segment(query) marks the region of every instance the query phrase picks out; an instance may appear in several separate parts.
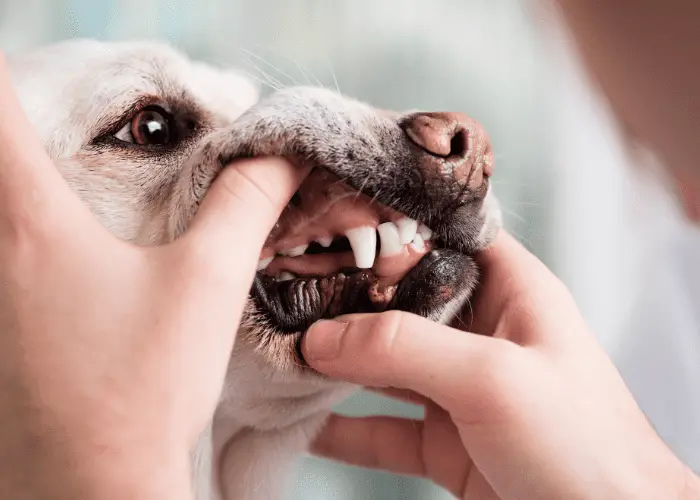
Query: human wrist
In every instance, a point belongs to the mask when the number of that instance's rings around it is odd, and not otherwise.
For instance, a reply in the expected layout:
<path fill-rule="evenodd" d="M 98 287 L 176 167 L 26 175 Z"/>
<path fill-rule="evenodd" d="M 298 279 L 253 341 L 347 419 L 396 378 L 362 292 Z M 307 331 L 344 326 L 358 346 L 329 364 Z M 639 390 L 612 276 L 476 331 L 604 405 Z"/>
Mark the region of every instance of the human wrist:
<path fill-rule="evenodd" d="M 81 427 L 71 434 L 72 441 L 67 448 L 74 458 L 74 469 L 68 472 L 79 481 L 80 486 L 90 492 L 88 499 L 93 500 L 119 500 L 126 498 L 137 500 L 157 500 L 165 498 L 176 500 L 192 500 L 191 472 L 188 447 L 183 440 L 175 439 L 166 432 L 155 435 L 145 435 L 132 425 L 124 426 L 115 426 L 103 425 L 98 432 L 91 434 L 87 428 Z"/>
<path fill-rule="evenodd" d="M 143 443 L 145 446 L 117 448 L 104 452 L 97 450 L 85 458 L 80 481 L 92 493 L 88 498 L 96 500 L 120 500 L 126 498 L 137 500 L 158 500 L 166 498 L 170 500 L 192 500 L 191 470 L 187 451 L 181 448 L 161 447 L 156 444 Z M 97 459 L 98 454 L 103 455 Z"/>
<path fill-rule="evenodd" d="M 679 500 L 696 500 L 700 499 L 700 476 L 693 471 L 688 467 L 684 465 L 685 473 L 685 477 Z"/>
<path fill-rule="evenodd" d="M 65 433 L 47 427 L 37 430 L 33 426 L 16 421 L 0 430 L 0 438 L 3 445 L 0 455 L 0 498 L 12 498 L 16 500 L 114 500 L 127 498 L 135 500 L 158 500 L 165 498 L 176 500 L 192 500 L 191 473 L 188 450 L 183 446 L 143 439 L 137 444 L 112 439 L 106 440 L 78 432 Z"/>

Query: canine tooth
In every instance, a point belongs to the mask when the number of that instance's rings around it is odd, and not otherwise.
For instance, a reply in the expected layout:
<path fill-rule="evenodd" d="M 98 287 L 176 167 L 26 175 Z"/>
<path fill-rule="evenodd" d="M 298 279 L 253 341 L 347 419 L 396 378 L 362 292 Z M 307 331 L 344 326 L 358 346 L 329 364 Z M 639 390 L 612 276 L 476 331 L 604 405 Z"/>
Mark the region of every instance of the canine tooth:
<path fill-rule="evenodd" d="M 421 251 L 425 250 L 424 240 L 420 234 L 416 234 L 412 242 L 412 244 L 416 250 Z"/>
<path fill-rule="evenodd" d="M 418 227 L 418 232 L 424 241 L 429 241 L 432 237 L 433 231 L 424 224 L 422 222 Z"/>
<path fill-rule="evenodd" d="M 379 233 L 380 243 L 380 257 L 386 257 L 398 254 L 402 251 L 403 245 L 400 240 L 399 231 L 396 225 L 390 221 L 382 224 L 377 227 L 377 232 Z"/>
<path fill-rule="evenodd" d="M 286 281 L 295 279 L 296 277 L 293 273 L 285 271 L 284 271 L 282 272 L 281 272 L 278 278 L 278 281 Z"/>
<path fill-rule="evenodd" d="M 395 222 L 400 236 L 400 242 L 404 245 L 408 244 L 412 242 L 416 234 L 418 226 L 417 221 L 409 218 L 404 218 Z"/>
<path fill-rule="evenodd" d="M 286 256 L 293 257 L 297 257 L 303 255 L 306 251 L 308 247 L 308 245 L 302 245 L 290 249 L 286 249 L 280 252 L 281 255 Z"/>
<path fill-rule="evenodd" d="M 376 248 L 376 240 L 377 236 L 375 228 L 367 226 L 351 229 L 346 231 L 346 235 L 349 241 L 355 257 L 356 266 L 361 269 L 367 269 L 371 268 L 375 260 Z"/>
<path fill-rule="evenodd" d="M 268 258 L 259 260 L 257 267 L 257 271 L 259 271 L 263 270 L 267 268 L 274 258 L 275 257 L 270 257 Z"/>
<path fill-rule="evenodd" d="M 333 237 L 326 237 L 322 238 L 318 238 L 316 241 L 323 247 L 326 248 L 330 247 L 333 241 Z"/>

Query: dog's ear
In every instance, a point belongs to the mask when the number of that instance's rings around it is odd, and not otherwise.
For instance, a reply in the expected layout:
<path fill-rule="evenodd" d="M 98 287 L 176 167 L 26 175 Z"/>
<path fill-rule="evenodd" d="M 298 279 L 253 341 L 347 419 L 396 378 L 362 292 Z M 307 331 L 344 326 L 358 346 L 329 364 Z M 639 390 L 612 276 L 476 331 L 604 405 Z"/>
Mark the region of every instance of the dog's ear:
<path fill-rule="evenodd" d="M 259 87 L 255 81 L 236 69 L 228 68 L 217 68 L 201 62 L 192 62 L 193 70 L 188 77 L 192 83 L 191 90 L 196 96 L 198 101 L 205 104 L 206 108 L 219 111 L 230 110 L 227 114 L 232 113 L 239 115 L 257 102 L 260 96 Z M 226 86 L 226 91 L 222 92 L 221 85 Z"/>

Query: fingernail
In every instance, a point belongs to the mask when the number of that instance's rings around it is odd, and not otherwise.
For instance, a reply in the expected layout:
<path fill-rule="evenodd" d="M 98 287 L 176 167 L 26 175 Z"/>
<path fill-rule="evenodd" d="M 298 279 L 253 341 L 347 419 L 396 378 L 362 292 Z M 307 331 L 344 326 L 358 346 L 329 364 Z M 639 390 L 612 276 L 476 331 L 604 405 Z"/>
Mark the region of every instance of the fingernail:
<path fill-rule="evenodd" d="M 312 325 L 306 333 L 302 342 L 302 350 L 306 361 L 328 361 L 334 359 L 339 355 L 343 337 L 348 326 L 348 322 L 343 322 L 331 320 L 320 320 Z"/>

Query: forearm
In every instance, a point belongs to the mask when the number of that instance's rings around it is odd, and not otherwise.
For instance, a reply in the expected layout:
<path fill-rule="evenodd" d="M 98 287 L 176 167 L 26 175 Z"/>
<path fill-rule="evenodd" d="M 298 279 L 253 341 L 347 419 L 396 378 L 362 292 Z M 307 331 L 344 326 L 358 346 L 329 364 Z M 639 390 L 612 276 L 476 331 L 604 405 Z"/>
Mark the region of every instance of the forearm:
<path fill-rule="evenodd" d="M 0 497 L 16 500 L 113 500 L 129 498 L 135 500 L 192 500 L 189 463 L 187 453 L 154 453 L 158 446 L 149 446 L 145 443 L 137 448 L 114 446 L 96 446 L 93 440 L 74 435 L 61 436 L 59 431 L 51 431 L 45 428 L 35 433 L 25 419 L 12 418 L 6 413 L 0 417 Z"/>

